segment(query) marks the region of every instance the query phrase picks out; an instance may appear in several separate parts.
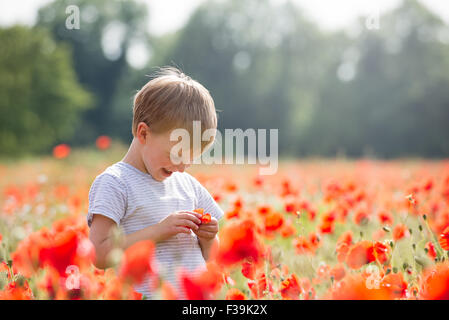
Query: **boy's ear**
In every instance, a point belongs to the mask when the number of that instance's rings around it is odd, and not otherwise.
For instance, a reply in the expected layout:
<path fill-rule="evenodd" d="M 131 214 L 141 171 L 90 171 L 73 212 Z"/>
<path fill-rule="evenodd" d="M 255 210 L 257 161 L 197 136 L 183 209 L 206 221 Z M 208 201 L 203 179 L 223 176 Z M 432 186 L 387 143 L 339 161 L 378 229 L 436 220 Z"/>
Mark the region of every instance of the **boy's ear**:
<path fill-rule="evenodd" d="M 137 137 L 142 144 L 146 144 L 145 143 L 147 137 L 150 133 L 149 128 L 147 124 L 143 122 L 141 122 L 138 124 L 137 131 Z"/>

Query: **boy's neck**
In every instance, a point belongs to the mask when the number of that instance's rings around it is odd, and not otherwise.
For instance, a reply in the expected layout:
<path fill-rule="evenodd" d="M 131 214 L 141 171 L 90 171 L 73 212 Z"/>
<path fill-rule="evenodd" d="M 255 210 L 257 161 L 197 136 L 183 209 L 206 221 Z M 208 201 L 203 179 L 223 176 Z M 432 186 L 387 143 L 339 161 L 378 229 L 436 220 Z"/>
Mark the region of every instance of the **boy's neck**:
<path fill-rule="evenodd" d="M 147 174 L 149 174 L 141 158 L 139 150 L 138 142 L 137 142 L 134 137 L 133 140 L 126 155 L 125 156 L 121 161 L 129 164 L 133 166 L 139 170 Z"/>

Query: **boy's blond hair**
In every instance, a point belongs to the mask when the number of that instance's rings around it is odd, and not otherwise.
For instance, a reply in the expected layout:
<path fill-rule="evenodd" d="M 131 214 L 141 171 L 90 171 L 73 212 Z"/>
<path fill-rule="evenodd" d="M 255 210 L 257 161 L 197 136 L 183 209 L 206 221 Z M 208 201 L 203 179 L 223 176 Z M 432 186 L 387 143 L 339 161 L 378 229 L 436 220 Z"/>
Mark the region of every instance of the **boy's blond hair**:
<path fill-rule="evenodd" d="M 132 133 L 135 138 L 137 131 L 137 127 L 140 122 L 146 123 L 149 127 L 150 132 L 158 134 L 167 132 L 177 128 L 183 128 L 192 133 L 193 121 L 201 121 L 201 133 L 208 129 L 217 129 L 217 117 L 214 102 L 208 90 L 198 82 L 192 79 L 177 68 L 171 67 L 163 67 L 157 72 L 155 77 L 143 86 L 134 97 L 133 114 Z M 212 142 L 211 141 L 205 141 L 201 143 L 203 149 Z"/>

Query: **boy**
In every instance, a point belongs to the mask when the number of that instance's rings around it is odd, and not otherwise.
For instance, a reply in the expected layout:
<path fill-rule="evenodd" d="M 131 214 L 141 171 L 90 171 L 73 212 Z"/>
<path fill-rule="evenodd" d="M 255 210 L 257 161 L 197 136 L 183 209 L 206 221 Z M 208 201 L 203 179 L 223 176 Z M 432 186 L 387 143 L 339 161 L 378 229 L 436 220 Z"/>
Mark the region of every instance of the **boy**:
<path fill-rule="evenodd" d="M 200 121 L 202 131 L 217 128 L 217 118 L 214 103 L 207 89 L 177 69 L 169 67 L 161 69 L 159 75 L 147 83 L 134 97 L 132 132 L 133 139 L 128 151 L 123 159 L 109 167 L 94 180 L 89 193 L 89 207 L 87 219 L 90 230 L 89 237 L 96 249 L 96 267 L 107 268 L 108 255 L 114 247 L 112 231 L 119 226 L 124 234 L 118 245 L 124 250 L 136 242 L 143 240 L 151 240 L 156 244 L 155 255 L 158 272 L 178 290 L 177 273 L 180 267 L 191 272 L 204 267 L 212 246 L 217 241 L 218 221 L 223 216 L 223 212 L 205 188 L 194 178 L 184 171 L 196 156 L 200 155 L 214 141 L 202 142 L 201 150 L 192 150 L 188 161 L 171 161 L 179 156 L 170 151 L 179 142 L 170 140 L 171 131 L 178 128 L 186 129 L 191 134 L 193 121 Z M 209 224 L 201 224 L 200 214 L 192 211 L 197 208 L 202 208 L 213 216 Z M 151 299 L 149 278 L 142 283 L 136 286 L 136 290 Z"/>

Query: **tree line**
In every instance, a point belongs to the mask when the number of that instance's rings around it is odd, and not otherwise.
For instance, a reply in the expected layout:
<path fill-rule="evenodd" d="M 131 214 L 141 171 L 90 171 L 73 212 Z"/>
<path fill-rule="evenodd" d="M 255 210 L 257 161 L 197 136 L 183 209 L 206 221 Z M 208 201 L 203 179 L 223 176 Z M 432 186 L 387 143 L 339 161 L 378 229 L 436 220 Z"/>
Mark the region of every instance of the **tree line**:
<path fill-rule="evenodd" d="M 417 0 L 406 0 L 397 8 L 379 17 L 379 29 L 367 28 L 364 16 L 348 31 L 322 31 L 317 23 L 307 18 L 300 7 L 290 2 L 275 4 L 268 0 L 226 1 L 208 1 L 199 6 L 180 30 L 157 37 L 147 31 L 148 15 L 144 4 L 132 1 L 104 0 L 63 0 L 50 3 L 39 10 L 37 22 L 34 27 L 16 26 L 0 29 L 0 123 L 0 154 L 15 156 L 46 153 L 57 143 L 67 142 L 75 146 L 91 145 L 99 135 L 106 135 L 129 144 L 131 138 L 132 98 L 157 66 L 175 65 L 207 87 L 213 96 L 219 116 L 219 130 L 242 128 L 279 129 L 279 151 L 282 156 L 332 156 L 343 154 L 351 157 L 370 156 L 387 158 L 412 156 L 427 157 L 448 157 L 449 150 L 449 29 L 446 23 Z M 72 31 L 66 27 L 67 14 L 65 10 L 70 4 L 80 8 L 80 28 Z M 137 45 L 150 53 L 150 59 L 137 69 L 128 58 Z"/>

